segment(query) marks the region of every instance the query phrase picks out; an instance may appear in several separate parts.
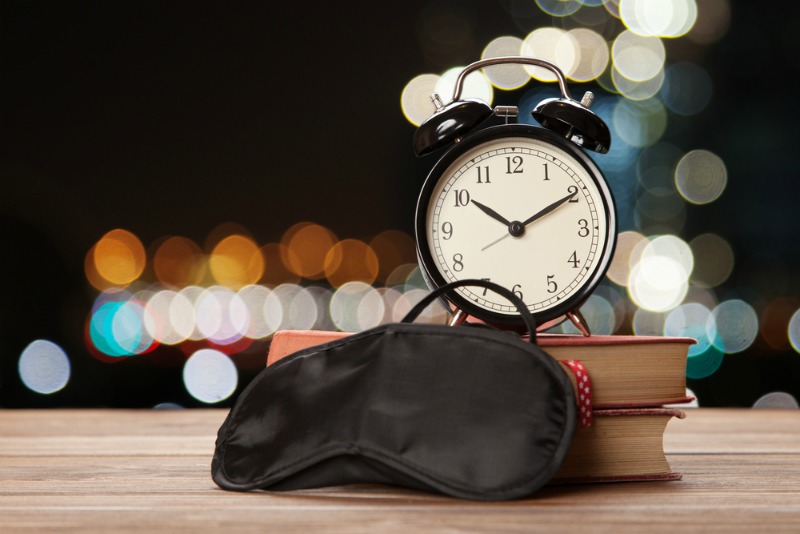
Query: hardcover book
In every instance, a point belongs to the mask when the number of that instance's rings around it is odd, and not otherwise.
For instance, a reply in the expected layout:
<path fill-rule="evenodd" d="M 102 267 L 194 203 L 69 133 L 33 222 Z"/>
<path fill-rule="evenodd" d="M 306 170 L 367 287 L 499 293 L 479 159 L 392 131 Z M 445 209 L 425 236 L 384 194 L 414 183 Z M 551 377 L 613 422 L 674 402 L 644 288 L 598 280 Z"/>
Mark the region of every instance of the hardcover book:
<path fill-rule="evenodd" d="M 612 408 L 651 407 L 689 402 L 693 398 L 686 395 L 686 364 L 689 347 L 696 341 L 685 337 L 644 336 L 628 335 L 594 335 L 587 337 L 579 335 L 544 334 L 537 337 L 537 344 L 558 361 L 577 360 L 585 365 L 593 384 L 593 401 L 595 409 Z M 350 334 L 345 332 L 285 330 L 274 333 L 268 353 L 267 366 L 292 353 L 311 346 L 337 340 Z"/>

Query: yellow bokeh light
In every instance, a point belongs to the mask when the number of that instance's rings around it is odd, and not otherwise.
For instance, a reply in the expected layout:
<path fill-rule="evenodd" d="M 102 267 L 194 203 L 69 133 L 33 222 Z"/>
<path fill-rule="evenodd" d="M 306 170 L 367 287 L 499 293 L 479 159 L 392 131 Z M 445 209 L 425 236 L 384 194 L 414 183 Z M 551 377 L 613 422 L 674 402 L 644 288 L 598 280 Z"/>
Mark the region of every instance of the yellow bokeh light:
<path fill-rule="evenodd" d="M 114 286 L 123 287 L 127 286 L 137 279 L 143 272 L 146 262 L 146 255 L 144 247 L 138 237 L 128 231 L 121 229 L 116 229 L 107 233 L 97 242 L 93 248 L 92 256 L 94 272 L 106 282 Z"/>
<path fill-rule="evenodd" d="M 222 285 L 231 288 L 238 289 L 246 285 L 258 282 L 264 273 L 264 260 L 259 247 L 253 240 L 246 236 L 238 234 L 234 234 L 223 239 L 214 247 L 209 260 L 209 265 L 212 274 L 217 282 Z"/>

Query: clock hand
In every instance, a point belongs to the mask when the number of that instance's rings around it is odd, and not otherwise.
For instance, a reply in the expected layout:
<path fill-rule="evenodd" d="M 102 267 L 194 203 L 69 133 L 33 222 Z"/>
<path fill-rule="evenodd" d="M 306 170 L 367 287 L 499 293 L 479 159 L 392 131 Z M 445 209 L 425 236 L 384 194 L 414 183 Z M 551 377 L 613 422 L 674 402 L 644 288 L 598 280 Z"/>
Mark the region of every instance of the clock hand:
<path fill-rule="evenodd" d="M 508 232 L 497 239 L 482 247 L 482 251 L 488 248 L 509 236 L 520 237 L 524 234 L 524 230 L 526 226 L 550 213 L 577 195 L 577 191 L 574 192 L 552 203 L 524 221 L 522 222 L 515 221 L 508 224 L 509 228 Z"/>
<path fill-rule="evenodd" d="M 570 200 L 577 195 L 577 190 L 573 193 L 572 193 L 557 201 L 552 203 L 524 221 L 522 223 L 523 226 L 526 226 L 540 218 L 548 214 Z"/>
<path fill-rule="evenodd" d="M 500 237 L 481 248 L 481 251 L 485 250 L 493 245 L 506 238 L 510 236 L 512 234 L 506 233 Z"/>
<path fill-rule="evenodd" d="M 496 220 L 508 226 L 512 223 L 506 219 L 498 213 L 492 209 L 481 203 L 474 200 L 470 200 L 474 204 L 485 213 Z"/>

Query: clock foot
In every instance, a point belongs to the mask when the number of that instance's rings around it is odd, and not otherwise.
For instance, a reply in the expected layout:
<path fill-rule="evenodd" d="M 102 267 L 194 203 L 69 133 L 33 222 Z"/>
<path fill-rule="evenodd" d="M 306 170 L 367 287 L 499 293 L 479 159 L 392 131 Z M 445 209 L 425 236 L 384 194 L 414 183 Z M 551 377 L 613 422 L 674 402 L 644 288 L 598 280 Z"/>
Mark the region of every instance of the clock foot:
<path fill-rule="evenodd" d="M 449 326 L 458 326 L 464 323 L 469 315 L 462 310 L 458 309 L 450 321 Z"/>
<path fill-rule="evenodd" d="M 566 316 L 583 335 L 583 336 L 588 337 L 592 335 L 589 329 L 588 325 L 579 310 L 577 309 L 566 313 Z"/>

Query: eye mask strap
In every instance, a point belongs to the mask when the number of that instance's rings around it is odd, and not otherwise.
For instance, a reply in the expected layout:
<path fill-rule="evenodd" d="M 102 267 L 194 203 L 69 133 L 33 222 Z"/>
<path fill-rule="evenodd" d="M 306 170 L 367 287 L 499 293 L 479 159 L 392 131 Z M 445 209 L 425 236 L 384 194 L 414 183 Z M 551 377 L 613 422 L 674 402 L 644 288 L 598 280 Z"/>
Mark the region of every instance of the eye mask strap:
<path fill-rule="evenodd" d="M 429 304 L 447 292 L 453 289 L 464 286 L 476 286 L 485 288 L 497 293 L 504 297 L 515 305 L 525 324 L 529 334 L 529 341 L 535 344 L 536 340 L 536 325 L 535 320 L 523 301 L 515 294 L 506 288 L 490 281 L 478 279 L 465 279 L 448 283 L 435 289 L 416 304 L 400 322 L 411 323 L 416 319 Z"/>

